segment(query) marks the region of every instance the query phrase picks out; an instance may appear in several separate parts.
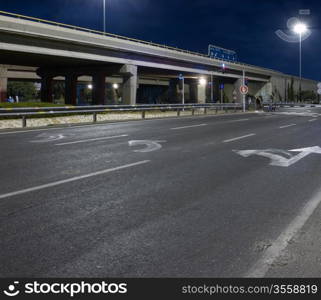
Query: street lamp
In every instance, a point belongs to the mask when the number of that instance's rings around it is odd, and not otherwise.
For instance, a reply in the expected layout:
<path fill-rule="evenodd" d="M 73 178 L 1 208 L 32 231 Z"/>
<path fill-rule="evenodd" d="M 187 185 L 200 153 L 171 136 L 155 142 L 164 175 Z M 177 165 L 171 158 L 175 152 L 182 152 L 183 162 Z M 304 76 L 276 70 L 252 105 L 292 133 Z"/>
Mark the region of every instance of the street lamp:
<path fill-rule="evenodd" d="M 115 84 L 114 82 L 113 87 L 116 91 L 119 87 L 120 86 L 116 83 Z"/>
<path fill-rule="evenodd" d="M 106 33 L 106 0 L 103 0 L 103 19 L 104 33 Z"/>
<path fill-rule="evenodd" d="M 199 79 L 199 83 L 201 86 L 205 86 L 207 84 L 207 80 L 206 79 L 202 77 L 202 78 Z"/>
<path fill-rule="evenodd" d="M 299 74 L 300 78 L 299 87 L 299 97 L 301 103 L 302 97 L 301 93 L 302 91 L 302 34 L 304 34 L 308 29 L 306 25 L 306 24 L 300 22 L 294 25 L 293 30 L 295 33 L 299 35 Z"/>

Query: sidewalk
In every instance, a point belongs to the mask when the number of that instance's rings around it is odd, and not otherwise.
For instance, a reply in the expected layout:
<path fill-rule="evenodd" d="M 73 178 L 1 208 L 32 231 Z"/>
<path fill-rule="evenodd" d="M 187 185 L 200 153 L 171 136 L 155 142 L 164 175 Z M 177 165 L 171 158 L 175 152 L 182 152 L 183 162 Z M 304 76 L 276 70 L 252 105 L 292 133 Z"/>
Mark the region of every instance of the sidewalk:
<path fill-rule="evenodd" d="M 280 257 L 275 261 L 265 277 L 300 277 L 298 278 L 307 277 L 321 277 L 321 206 L 319 206 L 303 227 L 289 243 L 286 249 L 282 253 Z"/>

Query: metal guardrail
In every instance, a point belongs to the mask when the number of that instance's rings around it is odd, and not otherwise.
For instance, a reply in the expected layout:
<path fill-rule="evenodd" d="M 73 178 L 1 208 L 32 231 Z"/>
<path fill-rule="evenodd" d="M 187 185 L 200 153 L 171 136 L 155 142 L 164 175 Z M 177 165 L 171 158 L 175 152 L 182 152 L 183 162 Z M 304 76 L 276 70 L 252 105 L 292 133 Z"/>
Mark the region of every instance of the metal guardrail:
<path fill-rule="evenodd" d="M 281 102 L 277 103 L 263 103 L 263 107 L 264 105 L 265 107 L 270 105 L 280 107 L 320 107 L 320 104 L 302 103 L 295 102 L 291 102 L 283 103 L 285 102 Z"/>
<path fill-rule="evenodd" d="M 93 118 L 93 123 L 97 123 L 97 115 L 115 112 L 121 113 L 124 112 L 140 112 L 143 120 L 146 116 L 146 112 L 157 111 L 159 110 L 164 111 L 175 111 L 179 117 L 182 111 L 191 111 L 192 116 L 196 112 L 194 111 L 203 109 L 204 114 L 207 114 L 208 110 L 215 110 L 216 114 L 220 110 L 234 110 L 235 112 L 242 109 L 242 104 L 182 104 L 152 105 L 139 105 L 133 106 L 129 105 L 83 106 L 76 107 L 72 106 L 62 107 L 44 107 L 22 108 L 0 108 L 0 118 L 13 119 L 21 118 L 22 122 L 22 127 L 27 127 L 27 118 L 43 116 L 47 117 L 59 115 L 85 115 L 92 114 Z"/>
<path fill-rule="evenodd" d="M 44 24 L 53 25 L 59 27 L 76 30 L 89 33 L 116 38 L 123 40 L 125 40 L 156 47 L 175 51 L 179 52 L 198 56 L 214 60 L 215 61 L 221 61 L 230 64 L 242 66 L 246 66 L 276 73 L 280 73 L 280 72 L 267 68 L 260 67 L 245 63 L 239 62 L 235 62 L 218 58 L 212 58 L 206 54 L 201 53 L 187 50 L 161 44 L 146 41 L 128 37 L 114 34 L 100 31 L 82 27 L 71 25 L 43 19 L 12 13 L 0 10 L 0 15 L 9 16 L 14 18 L 26 20 L 33 21 Z"/>

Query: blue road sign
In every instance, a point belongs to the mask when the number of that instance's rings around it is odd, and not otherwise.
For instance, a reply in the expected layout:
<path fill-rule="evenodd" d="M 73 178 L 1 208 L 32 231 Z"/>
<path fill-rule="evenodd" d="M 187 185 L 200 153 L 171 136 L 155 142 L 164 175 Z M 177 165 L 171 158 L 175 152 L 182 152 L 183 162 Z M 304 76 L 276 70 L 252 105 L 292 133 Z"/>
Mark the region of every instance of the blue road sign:
<path fill-rule="evenodd" d="M 214 58 L 223 59 L 229 61 L 237 61 L 237 54 L 235 51 L 227 49 L 213 45 L 209 45 L 208 52 L 209 57 Z"/>

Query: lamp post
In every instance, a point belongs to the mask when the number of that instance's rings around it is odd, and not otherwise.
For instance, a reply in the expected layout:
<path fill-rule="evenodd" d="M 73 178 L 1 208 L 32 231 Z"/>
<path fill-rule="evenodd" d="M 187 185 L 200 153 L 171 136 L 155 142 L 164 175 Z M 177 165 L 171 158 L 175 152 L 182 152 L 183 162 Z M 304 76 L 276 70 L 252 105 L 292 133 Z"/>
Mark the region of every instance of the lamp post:
<path fill-rule="evenodd" d="M 298 23 L 293 27 L 293 31 L 297 34 L 299 35 L 299 75 L 300 79 L 299 84 L 299 97 L 300 103 L 302 100 L 302 34 L 303 34 L 307 31 L 307 27 L 306 24 L 302 23 Z"/>
<path fill-rule="evenodd" d="M 104 33 L 106 33 L 106 0 L 103 0 L 103 21 Z"/>

